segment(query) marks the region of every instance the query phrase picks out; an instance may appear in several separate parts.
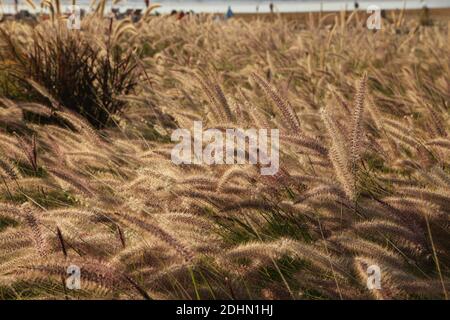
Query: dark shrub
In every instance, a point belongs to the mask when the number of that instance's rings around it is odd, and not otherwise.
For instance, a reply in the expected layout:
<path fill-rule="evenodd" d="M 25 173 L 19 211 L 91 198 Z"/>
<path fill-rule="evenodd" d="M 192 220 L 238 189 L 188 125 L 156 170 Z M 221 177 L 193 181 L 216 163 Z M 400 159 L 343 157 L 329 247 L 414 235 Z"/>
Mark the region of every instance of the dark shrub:
<path fill-rule="evenodd" d="M 27 44 L 21 43 L 19 36 L 7 28 L 0 28 L 0 35 L 8 50 L 3 52 L 3 60 L 7 59 L 15 63 L 10 64 L 9 72 L 22 81 L 25 87 L 32 89 L 28 85 L 28 80 L 32 79 L 47 90 L 60 104 L 84 117 L 96 128 L 103 128 L 112 122 L 111 116 L 121 112 L 126 104 L 116 97 L 129 93 L 136 85 L 136 65 L 132 49 L 124 50 L 117 42 L 111 41 L 111 27 L 103 35 L 104 23 L 99 23 L 97 33 L 101 34 L 95 38 L 85 35 L 93 33 L 67 29 L 63 24 L 48 23 L 40 25 L 29 32 Z"/>

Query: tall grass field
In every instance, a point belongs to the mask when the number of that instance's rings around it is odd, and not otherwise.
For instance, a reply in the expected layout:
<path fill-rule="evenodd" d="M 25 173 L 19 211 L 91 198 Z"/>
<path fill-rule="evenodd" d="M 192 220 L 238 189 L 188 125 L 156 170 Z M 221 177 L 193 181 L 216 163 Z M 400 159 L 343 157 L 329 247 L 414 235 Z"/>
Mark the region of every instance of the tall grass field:
<path fill-rule="evenodd" d="M 205 14 L 178 16 L 153 14 L 157 5 L 151 5 L 138 20 L 115 18 L 106 11 L 106 1 L 100 1 L 81 21 L 81 29 L 67 28 L 67 17 L 58 0 L 45 0 L 48 15 L 40 15 L 33 21 L 6 19 L 0 23 L 0 299 L 404 299 L 447 299 L 450 285 L 450 40 L 448 21 L 432 18 L 428 11 L 409 17 L 407 11 L 387 11 L 383 16 L 381 30 L 368 30 L 366 11 L 308 14 L 302 19 L 288 19 L 276 13 L 262 17 L 224 19 Z M 279 171 L 273 176 L 261 174 L 258 164 L 175 164 L 171 159 L 173 130 L 184 128 L 191 130 L 195 121 L 201 121 L 204 128 L 279 129 Z M 67 286 L 72 268 L 79 268 L 80 287 Z M 379 271 L 377 286 L 368 286 L 372 270 Z"/>

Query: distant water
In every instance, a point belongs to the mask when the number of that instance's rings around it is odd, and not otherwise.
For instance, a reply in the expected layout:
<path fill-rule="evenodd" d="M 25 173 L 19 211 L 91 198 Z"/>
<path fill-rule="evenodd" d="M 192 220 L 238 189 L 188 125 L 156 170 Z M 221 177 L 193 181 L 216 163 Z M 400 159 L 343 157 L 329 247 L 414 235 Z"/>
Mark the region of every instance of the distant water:
<path fill-rule="evenodd" d="M 158 3 L 163 6 L 156 10 L 161 13 L 167 13 L 173 10 L 178 10 L 215 13 L 220 12 L 225 12 L 229 5 L 235 13 L 252 13 L 259 12 L 264 13 L 270 11 L 269 6 L 271 1 L 265 0 L 246 0 L 242 1 L 236 0 L 165 0 L 155 1 L 151 0 L 151 3 Z M 312 0 L 278 0 L 273 2 L 275 7 L 275 11 L 282 12 L 294 12 L 325 11 L 339 11 L 345 9 L 352 10 L 354 7 L 354 1 L 344 0 L 339 1 L 335 0 L 326 0 L 322 1 Z M 426 5 L 429 8 L 437 8 L 450 7 L 450 0 L 374 0 L 370 1 L 358 1 L 360 10 L 364 10 L 370 5 L 374 4 L 379 6 L 383 9 L 400 9 L 404 7 L 408 9 L 414 9 L 421 8 Z M 114 6 L 124 12 L 127 8 L 140 9 L 145 9 L 145 4 L 144 0 L 122 0 L 120 3 Z M 13 4 L 15 0 L 3 0 L 3 12 L 8 13 L 14 12 Z M 92 0 L 77 0 L 77 4 L 83 8 L 88 9 Z M 24 1 L 19 0 L 19 9 L 24 9 L 33 11 Z M 61 0 L 63 8 L 71 4 L 72 0 Z M 39 1 L 34 2 L 39 3 Z"/>

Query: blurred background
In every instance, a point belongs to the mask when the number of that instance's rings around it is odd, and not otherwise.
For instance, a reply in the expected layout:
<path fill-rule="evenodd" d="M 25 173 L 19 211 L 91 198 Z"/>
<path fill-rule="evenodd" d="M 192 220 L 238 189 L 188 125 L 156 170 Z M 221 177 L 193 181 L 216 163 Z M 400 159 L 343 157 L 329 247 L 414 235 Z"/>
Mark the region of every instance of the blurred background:
<path fill-rule="evenodd" d="M 152 4 L 158 3 L 163 5 L 155 11 L 162 14 L 173 12 L 173 10 L 215 13 L 221 13 L 226 12 L 230 8 L 236 13 L 260 13 L 279 12 L 283 13 L 290 12 L 333 11 L 339 11 L 345 9 L 352 10 L 356 7 L 364 11 L 370 5 L 377 5 L 382 9 L 419 9 L 424 7 L 433 8 L 441 8 L 450 7 L 450 0 L 373 0 L 369 1 L 325 0 L 321 1 L 315 0 L 278 0 L 274 1 L 260 0 L 179 0 L 161 0 L 157 1 L 149 0 L 122 0 L 112 5 L 113 7 L 122 11 L 129 9 L 143 9 Z M 2 7 L 4 13 L 14 13 L 18 10 L 39 11 L 39 1 L 35 1 L 36 9 L 33 9 L 31 5 L 25 0 L 0 0 Z M 89 10 L 90 6 L 95 3 L 95 0 L 77 0 L 75 3 L 85 10 Z M 72 0 L 61 0 L 62 8 L 67 7 L 72 4 Z M 112 1 L 107 5 L 110 9 Z"/>

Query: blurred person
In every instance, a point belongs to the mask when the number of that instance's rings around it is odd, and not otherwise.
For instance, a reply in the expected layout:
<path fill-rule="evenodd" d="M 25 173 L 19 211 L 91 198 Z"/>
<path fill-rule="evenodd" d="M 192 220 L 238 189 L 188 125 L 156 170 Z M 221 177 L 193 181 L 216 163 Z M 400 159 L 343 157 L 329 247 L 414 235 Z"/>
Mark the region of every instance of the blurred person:
<path fill-rule="evenodd" d="M 269 4 L 270 12 L 273 13 L 274 11 L 274 4 L 272 2 Z"/>
<path fill-rule="evenodd" d="M 182 10 L 181 10 L 178 15 L 177 20 L 182 20 L 185 16 L 185 12 Z"/>
<path fill-rule="evenodd" d="M 234 14 L 231 8 L 231 6 L 229 6 L 227 11 L 225 15 L 226 19 L 227 19 L 231 18 Z"/>

